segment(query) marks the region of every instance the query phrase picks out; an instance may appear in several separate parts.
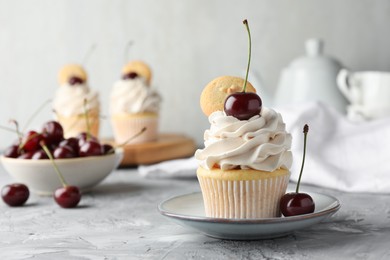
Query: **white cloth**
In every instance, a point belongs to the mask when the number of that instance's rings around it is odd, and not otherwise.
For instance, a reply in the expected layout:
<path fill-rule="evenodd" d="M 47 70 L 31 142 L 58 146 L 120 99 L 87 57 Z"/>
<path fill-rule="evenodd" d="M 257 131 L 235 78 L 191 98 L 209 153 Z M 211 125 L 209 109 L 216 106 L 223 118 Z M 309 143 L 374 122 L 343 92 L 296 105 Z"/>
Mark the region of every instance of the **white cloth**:
<path fill-rule="evenodd" d="M 301 165 L 303 148 L 303 127 L 306 122 L 309 126 L 309 131 L 307 139 L 307 145 L 305 166 L 301 182 L 349 192 L 390 193 L 390 117 L 378 120 L 355 123 L 350 121 L 343 115 L 319 102 L 314 102 L 292 107 L 275 109 L 283 115 L 287 130 L 293 135 L 292 150 L 294 158 L 291 180 L 297 181 Z"/>
<path fill-rule="evenodd" d="M 137 168 L 140 175 L 146 178 L 196 178 L 196 170 L 198 166 L 197 160 L 193 157 L 190 158 L 171 160 L 151 165 L 141 165 Z"/>
<path fill-rule="evenodd" d="M 301 182 L 306 184 L 310 184 L 344 191 L 353 192 L 390 193 L 390 117 L 378 120 L 356 123 L 350 121 L 343 115 L 321 103 L 315 102 L 274 109 L 281 113 L 287 129 L 293 135 L 292 150 L 294 160 L 291 170 L 291 180 L 296 182 L 298 178 L 302 160 L 303 144 L 303 127 L 305 123 L 309 125 L 305 166 Z M 163 162 L 149 166 L 139 166 L 139 172 L 146 177 L 156 177 L 161 178 L 168 177 L 195 178 L 198 165 L 194 158 Z"/>

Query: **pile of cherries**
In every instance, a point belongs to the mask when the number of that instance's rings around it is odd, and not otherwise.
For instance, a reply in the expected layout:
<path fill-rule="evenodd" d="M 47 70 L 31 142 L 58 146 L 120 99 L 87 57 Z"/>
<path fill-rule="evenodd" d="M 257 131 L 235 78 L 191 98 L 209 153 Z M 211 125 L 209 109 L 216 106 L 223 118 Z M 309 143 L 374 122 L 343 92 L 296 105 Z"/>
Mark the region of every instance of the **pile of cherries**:
<path fill-rule="evenodd" d="M 62 125 L 55 121 L 49 121 L 44 124 L 40 133 L 33 131 L 29 131 L 24 135 L 20 137 L 18 141 L 6 149 L 3 155 L 8 158 L 27 159 L 36 160 L 49 159 L 48 152 L 52 159 L 62 159 L 93 156 L 99 156 L 114 153 L 114 149 L 111 145 L 100 143 L 98 139 L 88 133 L 82 132 L 76 137 L 72 137 L 65 140 Z M 27 186 L 23 184 L 15 183 L 4 186 L 1 191 L 1 195 L 4 202 L 10 206 L 21 206 L 26 202 L 30 194 Z M 61 207 L 70 208 L 77 206 L 81 198 L 81 193 L 77 187 L 68 185 L 64 182 L 62 187 L 58 189 L 54 192 L 54 199 Z M 52 162 L 55 168 L 54 162 Z M 62 176 L 60 172 L 58 174 Z"/>
<path fill-rule="evenodd" d="M 16 142 L 5 150 L 4 155 L 6 157 L 13 158 L 38 160 L 45 159 L 49 159 L 47 155 L 42 148 L 41 143 L 43 142 L 49 149 L 52 152 L 54 159 L 61 159 L 103 155 L 115 152 L 112 146 L 108 144 L 103 144 L 95 137 L 85 132 L 81 133 L 76 137 L 65 139 L 62 125 L 55 121 L 49 121 L 44 124 L 40 133 L 33 131 L 29 131 Z"/>

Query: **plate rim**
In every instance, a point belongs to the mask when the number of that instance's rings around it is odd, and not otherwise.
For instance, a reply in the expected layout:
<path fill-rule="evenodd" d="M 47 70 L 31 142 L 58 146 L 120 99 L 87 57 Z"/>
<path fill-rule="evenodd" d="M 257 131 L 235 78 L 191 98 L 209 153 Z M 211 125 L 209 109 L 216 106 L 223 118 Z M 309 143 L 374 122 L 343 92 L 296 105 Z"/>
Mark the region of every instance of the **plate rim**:
<path fill-rule="evenodd" d="M 196 194 L 201 194 L 201 192 L 192 192 L 189 193 L 173 196 L 160 202 L 157 207 L 159 212 L 164 216 L 165 216 L 181 220 L 212 223 L 231 224 L 267 224 L 286 223 L 299 221 L 307 219 L 311 219 L 326 216 L 332 214 L 336 212 L 341 208 L 341 204 L 339 200 L 334 196 L 317 192 L 304 192 L 310 194 L 317 194 L 333 199 L 335 205 L 328 209 L 317 212 L 306 214 L 294 216 L 284 217 L 264 218 L 252 219 L 237 219 L 221 218 L 217 218 L 198 216 L 185 215 L 181 214 L 173 213 L 163 209 L 163 205 L 169 201 L 175 199 Z"/>

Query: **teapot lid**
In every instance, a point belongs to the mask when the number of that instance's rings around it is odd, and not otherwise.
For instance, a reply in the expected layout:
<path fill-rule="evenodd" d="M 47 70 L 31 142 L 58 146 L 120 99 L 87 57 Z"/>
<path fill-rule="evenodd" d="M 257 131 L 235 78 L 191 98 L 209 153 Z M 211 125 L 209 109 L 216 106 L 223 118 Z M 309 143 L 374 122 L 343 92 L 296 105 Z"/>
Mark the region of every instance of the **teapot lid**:
<path fill-rule="evenodd" d="M 324 47 L 324 43 L 322 39 L 316 38 L 312 38 L 305 41 L 305 49 L 306 55 L 302 57 L 298 58 L 291 63 L 289 67 L 296 69 L 310 69 L 314 68 L 338 70 L 341 69 L 341 64 L 337 60 L 333 58 L 323 54 Z"/>

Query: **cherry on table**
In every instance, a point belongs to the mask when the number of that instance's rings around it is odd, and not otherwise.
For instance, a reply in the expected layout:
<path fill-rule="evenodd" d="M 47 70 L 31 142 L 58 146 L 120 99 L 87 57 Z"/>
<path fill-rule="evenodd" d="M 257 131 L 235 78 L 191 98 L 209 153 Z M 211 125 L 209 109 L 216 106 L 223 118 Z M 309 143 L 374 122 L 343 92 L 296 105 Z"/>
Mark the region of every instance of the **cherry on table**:
<path fill-rule="evenodd" d="M 1 195 L 3 200 L 7 205 L 12 206 L 20 206 L 24 204 L 27 200 L 29 197 L 29 190 L 27 186 L 23 184 L 17 183 L 13 183 L 15 184 L 9 184 L 3 187 L 1 191 Z"/>
<path fill-rule="evenodd" d="M 78 187 L 74 186 L 63 186 L 65 187 L 58 188 L 54 193 L 54 198 L 57 204 L 64 208 L 72 208 L 77 206 L 81 199 L 81 193 Z"/>

